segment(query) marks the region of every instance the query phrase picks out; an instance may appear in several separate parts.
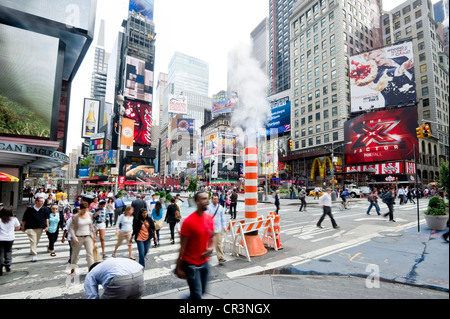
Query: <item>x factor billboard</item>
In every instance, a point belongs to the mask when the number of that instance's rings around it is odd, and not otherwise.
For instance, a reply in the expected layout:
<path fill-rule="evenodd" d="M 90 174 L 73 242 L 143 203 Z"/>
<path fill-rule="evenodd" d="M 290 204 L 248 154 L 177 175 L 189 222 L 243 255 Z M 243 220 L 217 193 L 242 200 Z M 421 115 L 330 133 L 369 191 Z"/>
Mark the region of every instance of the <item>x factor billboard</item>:
<path fill-rule="evenodd" d="M 350 77 L 351 99 L 351 111 L 354 112 L 375 108 L 383 108 L 387 106 L 412 105 L 416 103 L 416 86 L 414 73 L 413 48 L 412 42 L 407 42 L 401 44 L 379 49 L 350 57 Z"/>
<path fill-rule="evenodd" d="M 418 142 L 415 131 L 418 119 L 417 111 L 417 107 L 407 107 L 398 109 L 374 112 L 364 114 L 346 122 L 344 127 L 346 164 L 349 165 L 402 160 L 409 160 L 414 158 L 414 144 L 416 151 L 416 156 L 418 156 Z"/>

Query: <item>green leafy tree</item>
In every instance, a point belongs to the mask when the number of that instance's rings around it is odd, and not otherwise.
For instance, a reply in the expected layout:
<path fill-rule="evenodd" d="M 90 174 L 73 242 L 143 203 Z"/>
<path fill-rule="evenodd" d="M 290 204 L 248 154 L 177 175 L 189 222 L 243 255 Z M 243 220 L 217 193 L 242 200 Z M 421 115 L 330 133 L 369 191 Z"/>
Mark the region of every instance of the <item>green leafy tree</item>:
<path fill-rule="evenodd" d="M 447 199 L 449 199 L 450 201 L 449 186 L 449 163 L 448 161 L 446 162 L 442 162 L 439 171 L 439 187 L 443 187 L 445 191 L 447 194 Z"/>

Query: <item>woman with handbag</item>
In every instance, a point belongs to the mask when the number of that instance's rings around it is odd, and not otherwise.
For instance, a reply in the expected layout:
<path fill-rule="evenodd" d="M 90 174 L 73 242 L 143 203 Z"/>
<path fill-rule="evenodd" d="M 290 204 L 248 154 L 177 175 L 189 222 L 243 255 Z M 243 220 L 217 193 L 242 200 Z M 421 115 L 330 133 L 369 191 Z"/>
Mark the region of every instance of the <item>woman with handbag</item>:
<path fill-rule="evenodd" d="M 160 233 L 159 235 L 160 230 L 163 226 L 163 221 L 162 216 L 163 218 L 163 212 L 162 205 L 160 201 L 156 201 L 154 207 L 152 211 L 152 217 L 154 221 L 156 230 L 156 235 L 157 235 L 154 239 L 154 246 L 155 248 L 159 246 L 160 244 L 159 245 Z"/>
<path fill-rule="evenodd" d="M 171 235 L 171 243 L 174 244 L 175 235 L 174 234 L 176 224 L 180 221 L 181 218 L 179 208 L 177 204 L 176 206 L 175 199 L 176 198 L 171 198 L 171 204 L 167 207 L 167 211 L 165 219 L 165 222 L 169 223 Z"/>
<path fill-rule="evenodd" d="M 136 218 L 133 223 L 133 235 L 137 244 L 139 256 L 139 262 L 145 269 L 145 258 L 148 252 L 151 243 L 151 239 L 157 237 L 155 226 L 153 219 L 149 216 L 146 208 L 142 208 L 138 213 Z"/>
<path fill-rule="evenodd" d="M 118 240 L 113 253 L 112 257 L 116 257 L 116 253 L 118 248 L 122 243 L 125 238 L 128 246 L 129 258 L 133 260 L 137 260 L 132 256 L 132 244 L 133 222 L 133 218 L 134 208 L 130 206 L 126 208 L 125 213 L 119 216 L 116 225 L 116 233 L 118 236 Z"/>

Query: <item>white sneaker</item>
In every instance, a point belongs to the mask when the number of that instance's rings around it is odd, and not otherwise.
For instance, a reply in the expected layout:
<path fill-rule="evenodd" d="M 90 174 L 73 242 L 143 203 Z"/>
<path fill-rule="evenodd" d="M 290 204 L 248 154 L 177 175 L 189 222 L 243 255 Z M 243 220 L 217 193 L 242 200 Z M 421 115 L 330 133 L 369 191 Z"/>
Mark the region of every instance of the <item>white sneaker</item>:
<path fill-rule="evenodd" d="M 32 256 L 31 262 L 36 262 L 37 261 L 37 257 L 36 256 Z"/>

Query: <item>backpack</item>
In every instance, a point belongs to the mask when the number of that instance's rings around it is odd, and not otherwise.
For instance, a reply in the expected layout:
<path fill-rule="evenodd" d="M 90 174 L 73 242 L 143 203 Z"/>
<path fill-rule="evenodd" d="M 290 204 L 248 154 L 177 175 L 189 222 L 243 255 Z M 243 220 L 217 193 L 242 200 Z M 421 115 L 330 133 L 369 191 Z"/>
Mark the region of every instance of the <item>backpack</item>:
<path fill-rule="evenodd" d="M 374 195 L 369 195 L 368 198 L 368 202 L 372 202 L 372 196 Z"/>
<path fill-rule="evenodd" d="M 386 204 L 388 204 L 387 201 L 387 199 L 389 192 L 386 192 L 382 197 L 382 202 Z"/>

